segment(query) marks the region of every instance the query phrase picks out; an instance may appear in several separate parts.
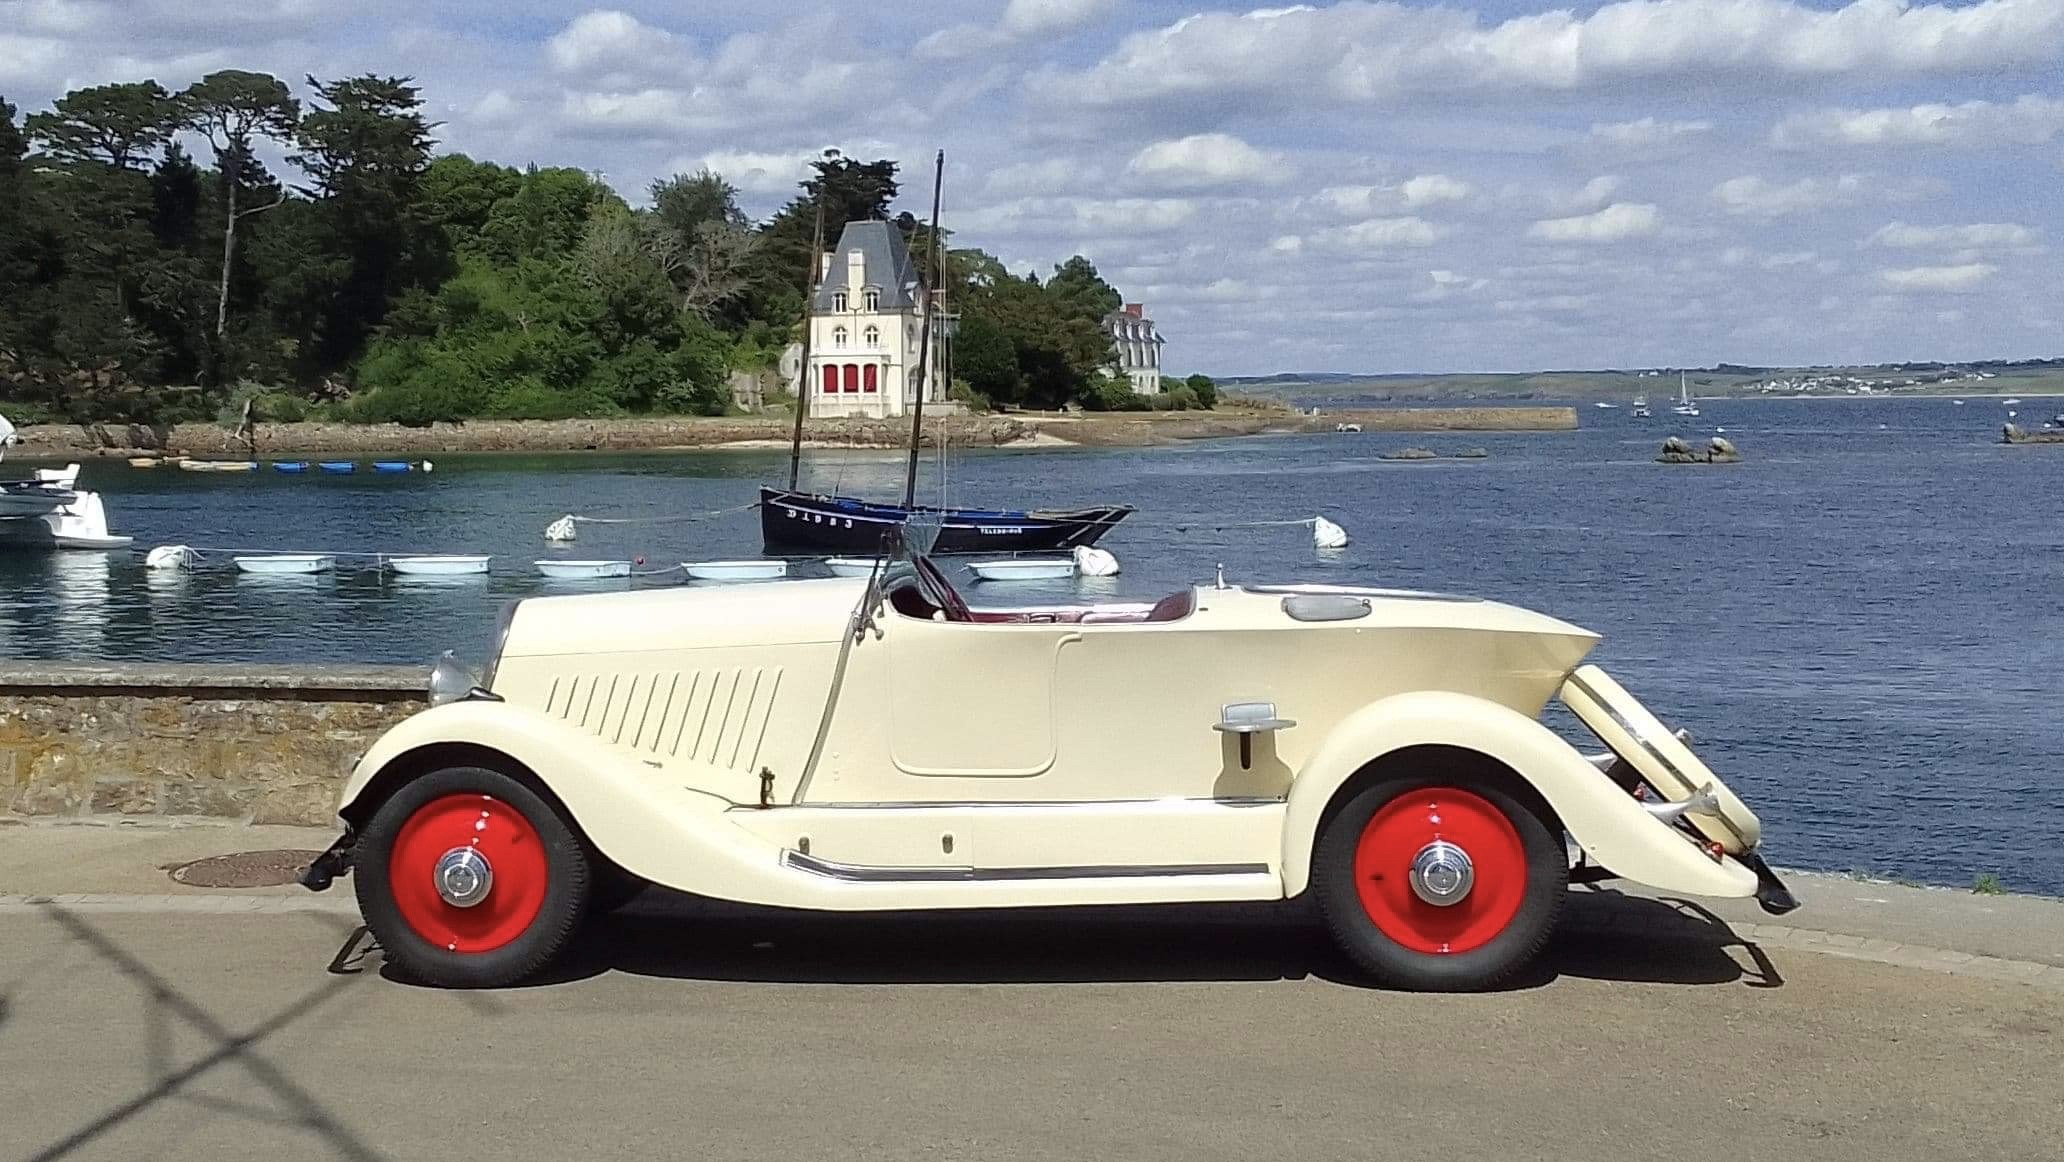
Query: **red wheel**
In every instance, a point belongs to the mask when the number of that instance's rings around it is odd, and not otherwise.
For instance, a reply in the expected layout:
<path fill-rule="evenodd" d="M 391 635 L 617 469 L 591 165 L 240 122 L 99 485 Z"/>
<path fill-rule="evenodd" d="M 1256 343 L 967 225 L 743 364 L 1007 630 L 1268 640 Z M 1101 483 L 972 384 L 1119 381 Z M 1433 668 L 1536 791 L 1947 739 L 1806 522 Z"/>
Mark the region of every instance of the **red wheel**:
<path fill-rule="evenodd" d="M 1311 884 L 1337 943 L 1365 970 L 1389 983 L 1420 989 L 1472 989 L 1494 984 L 1533 958 L 1547 940 L 1567 884 L 1567 857 L 1558 832 L 1544 819 L 1546 809 L 1518 780 L 1477 769 L 1377 782 L 1352 795 L 1328 820 L 1315 848 Z"/>
<path fill-rule="evenodd" d="M 523 980 L 547 964 L 565 944 L 589 907 L 591 866 L 585 842 L 535 789 L 497 770 L 452 767 L 410 779 L 379 806 L 362 828 L 354 883 L 361 910 L 389 965 L 425 982 L 448 986 L 497 987 Z"/>
<path fill-rule="evenodd" d="M 548 883 L 547 862 L 539 835 L 519 811 L 485 794 L 452 794 L 435 799 L 411 813 L 396 837 L 387 868 L 396 907 L 407 926 L 426 942 L 450 952 L 483 953 L 505 947 L 532 925 L 542 908 Z"/>
<path fill-rule="evenodd" d="M 1389 938 L 1405 948 L 1422 953 L 1456 954 L 1482 947 L 1506 929 L 1520 910 L 1527 880 L 1526 853 L 1518 832 L 1500 810 L 1477 794 L 1454 787 L 1425 786 L 1397 796 L 1378 809 L 1363 828 L 1354 851 L 1354 876 L 1358 900 L 1371 921 Z"/>

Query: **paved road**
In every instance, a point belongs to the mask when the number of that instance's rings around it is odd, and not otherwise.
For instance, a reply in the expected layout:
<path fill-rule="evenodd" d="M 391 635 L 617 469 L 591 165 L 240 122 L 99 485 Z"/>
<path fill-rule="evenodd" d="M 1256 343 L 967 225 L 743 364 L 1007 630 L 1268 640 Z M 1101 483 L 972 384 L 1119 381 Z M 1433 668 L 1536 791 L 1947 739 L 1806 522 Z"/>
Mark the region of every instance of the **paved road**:
<path fill-rule="evenodd" d="M 1477 996 L 1411 996 L 1359 988 L 1316 930 L 1282 909 L 1121 910 L 1003 917 L 820 918 L 716 909 L 660 898 L 595 926 L 579 961 L 553 983 L 493 993 L 441 993 L 385 978 L 376 951 L 331 970 L 356 925 L 344 910 L 211 915 L 45 903 L 0 910 L 0 1158 L 133 1159 L 472 1158 L 1265 1160 L 1424 1158 L 2027 1159 L 2055 1157 L 2064 1135 L 2064 993 L 2038 986 L 1739 943 L 1709 919 L 1678 920 L 1651 902 L 1585 903 L 1543 970 L 1509 991 Z"/>

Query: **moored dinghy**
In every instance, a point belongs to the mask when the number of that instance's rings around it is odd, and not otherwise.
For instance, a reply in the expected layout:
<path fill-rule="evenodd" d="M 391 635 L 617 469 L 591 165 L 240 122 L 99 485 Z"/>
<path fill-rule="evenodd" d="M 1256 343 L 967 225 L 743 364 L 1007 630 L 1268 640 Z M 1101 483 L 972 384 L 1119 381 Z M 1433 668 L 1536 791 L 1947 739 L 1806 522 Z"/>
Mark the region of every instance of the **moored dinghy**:
<path fill-rule="evenodd" d="M 346 474 L 356 472 L 356 463 L 349 461 L 325 461 L 318 464 L 320 470 L 327 473 Z"/>
<path fill-rule="evenodd" d="M 396 574 L 416 576 L 449 576 L 486 574 L 489 570 L 490 557 L 486 555 L 407 555 L 387 558 L 387 563 Z"/>
<path fill-rule="evenodd" d="M 283 554 L 237 555 L 232 558 L 239 571 L 254 574 L 279 575 L 310 574 L 328 572 L 334 568 L 335 557 L 329 554 L 311 553 L 281 553 Z"/>
<path fill-rule="evenodd" d="M 628 560 L 536 560 L 533 566 L 545 577 L 562 580 L 590 580 L 629 577 L 633 563 Z"/>
<path fill-rule="evenodd" d="M 967 567 L 980 581 L 1028 581 L 1064 579 L 1076 575 L 1076 563 L 1071 559 L 1018 558 L 974 561 L 966 562 Z"/>
<path fill-rule="evenodd" d="M 274 470 L 281 473 L 294 474 L 305 473 L 311 467 L 307 461 L 279 461 L 272 464 Z"/>
<path fill-rule="evenodd" d="M 877 561 L 873 558 L 845 557 L 830 557 L 824 563 L 834 576 L 843 577 L 869 577 L 876 567 Z"/>
<path fill-rule="evenodd" d="M 769 580 L 785 577 L 788 565 L 783 560 L 726 560 L 722 561 L 694 562 L 684 563 L 682 567 L 690 577 L 697 580 L 728 581 Z"/>

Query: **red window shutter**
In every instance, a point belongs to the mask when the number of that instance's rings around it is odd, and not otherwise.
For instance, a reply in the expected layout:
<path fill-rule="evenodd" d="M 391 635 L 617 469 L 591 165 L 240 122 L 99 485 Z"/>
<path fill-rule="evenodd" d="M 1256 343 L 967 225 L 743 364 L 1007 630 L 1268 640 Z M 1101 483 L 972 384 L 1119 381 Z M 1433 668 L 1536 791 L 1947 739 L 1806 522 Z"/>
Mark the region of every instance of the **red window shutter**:
<path fill-rule="evenodd" d="M 848 393 L 857 393 L 859 389 L 859 369 L 857 365 L 847 363 L 844 367 L 844 391 Z"/>
<path fill-rule="evenodd" d="M 878 365 L 870 364 L 865 366 L 863 378 L 863 390 L 867 393 L 875 393 L 879 391 L 878 378 Z"/>
<path fill-rule="evenodd" d="M 837 366 L 826 364 L 822 370 L 822 391 L 826 394 L 834 393 L 837 389 Z"/>

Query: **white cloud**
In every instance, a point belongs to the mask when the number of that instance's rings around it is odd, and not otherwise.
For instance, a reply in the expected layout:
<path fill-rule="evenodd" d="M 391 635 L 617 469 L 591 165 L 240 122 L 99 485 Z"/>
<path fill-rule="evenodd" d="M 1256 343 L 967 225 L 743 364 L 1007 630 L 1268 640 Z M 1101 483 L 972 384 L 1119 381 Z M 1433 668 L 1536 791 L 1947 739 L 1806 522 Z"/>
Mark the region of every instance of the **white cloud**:
<path fill-rule="evenodd" d="M 1421 302 L 1437 302 L 1477 292 L 1489 285 L 1489 278 L 1464 276 L 1446 268 L 1427 271 L 1431 285 L 1413 294 L 1413 300 Z"/>
<path fill-rule="evenodd" d="M 1788 184 L 1777 184 L 1757 176 L 1742 176 L 1722 182 L 1713 189 L 1713 196 L 1728 213 L 1772 217 L 1808 212 L 1857 202 L 1864 190 L 1863 176 L 1851 174 L 1833 178 L 1803 178 Z"/>
<path fill-rule="evenodd" d="M 1831 109 L 1792 115 L 1779 122 L 1772 132 L 1772 143 L 1780 148 L 1809 149 L 1830 146 L 1901 146 L 1991 148 L 2044 145 L 2064 133 L 2064 100 L 2028 94 L 2004 105 L 1978 99 L 1954 105 L 1934 104 L 1865 110 Z"/>
<path fill-rule="evenodd" d="M 629 14 L 615 9 L 582 13 L 546 41 L 546 56 L 554 72 L 564 75 L 610 80 L 620 84 L 636 83 L 634 78 L 677 76 L 693 67 L 691 47 L 666 31 L 646 24 Z"/>
<path fill-rule="evenodd" d="M 1466 200 L 1474 192 L 1467 182 L 1441 174 L 1428 174 L 1412 177 L 1401 184 L 1399 190 L 1407 208 L 1415 208 L 1447 202 Z"/>
<path fill-rule="evenodd" d="M 745 193 L 790 193 L 809 174 L 809 165 L 816 155 L 799 152 L 786 154 L 737 151 L 718 151 L 705 154 L 691 165 L 678 162 L 673 167 L 676 172 L 686 172 L 705 166 L 723 177 Z"/>
<path fill-rule="evenodd" d="M 970 236 L 985 232 L 1008 236 L 1035 234 L 1074 236 L 1087 232 L 1163 232 L 1186 226 L 1198 214 L 1195 201 L 1177 198 L 1144 198 L 1028 197 L 956 213 L 952 228 Z"/>
<path fill-rule="evenodd" d="M 1610 243 L 1655 235 L 1661 227 L 1661 216 L 1654 204 L 1614 203 L 1591 214 L 1535 221 L 1527 230 L 1528 237 L 1553 242 Z"/>
<path fill-rule="evenodd" d="M 1765 84 L 1787 76 L 1814 78 L 1851 74 L 1982 72 L 2047 64 L 2064 48 L 2064 7 L 2048 0 L 1990 0 L 1958 7 L 1887 0 L 1860 0 L 1830 11 L 1784 0 L 1622 0 L 1581 16 L 1567 10 L 1525 15 L 1487 26 L 1474 12 L 1344 0 L 1337 4 L 1194 15 L 1157 30 L 1132 34 L 1100 62 L 1080 71 L 1048 70 L 1034 79 L 1039 94 L 1056 101 L 1106 107 L 1210 101 L 1246 105 L 1258 97 L 1298 103 L 1322 97 L 1350 102 L 1387 103 L 1409 96 L 1475 90 L 1574 91 L 1643 78 L 1736 75 Z"/>
<path fill-rule="evenodd" d="M 1359 251 L 1378 251 L 1401 247 L 1428 247 L 1440 239 L 1447 231 L 1415 216 L 1403 216 L 1365 220 L 1328 233 L 1327 241 L 1337 247 Z"/>
<path fill-rule="evenodd" d="M 1068 157 L 1050 157 L 1045 159 L 1012 163 L 991 171 L 983 187 L 988 194 L 999 196 L 1058 195 L 1072 188 L 1092 187 L 1101 180 L 1101 173 L 1095 168 Z"/>
<path fill-rule="evenodd" d="M 1443 174 L 1436 173 L 1413 176 L 1400 183 L 1326 187 L 1311 197 L 1309 204 L 1346 218 L 1363 218 L 1425 208 L 1441 204 L 1466 200 L 1474 195 L 1474 188 L 1468 182 Z"/>
<path fill-rule="evenodd" d="M 1919 293 L 1945 292 L 1952 293 L 1967 293 L 1975 290 L 1995 273 L 1998 268 L 1988 263 L 1975 262 L 1950 266 L 1928 266 L 1878 271 L 1879 280 L 1888 287 L 1897 291 Z"/>
<path fill-rule="evenodd" d="M 1543 206 L 1550 216 L 1561 217 L 1588 213 L 1610 204 L 1623 185 L 1622 179 L 1616 175 L 1596 175 L 1575 191 L 1549 191 L 1544 194 L 1535 188 L 1529 187 L 1514 191 L 1518 196 L 1516 200 L 1523 204 Z"/>
<path fill-rule="evenodd" d="M 1895 221 L 1877 230 L 1867 241 L 1873 245 L 1910 249 L 1938 248 L 1960 250 L 2021 250 L 2037 245 L 2039 233 L 2031 227 L 2014 223 L 1978 223 L 1955 225 L 1921 226 Z"/>
<path fill-rule="evenodd" d="M 1238 138 L 1222 133 L 1207 133 L 1153 143 L 1138 151 L 1127 166 L 1127 173 L 1150 187 L 1170 190 L 1199 189 L 1262 182 L 1279 182 L 1288 176 L 1281 163 Z"/>
<path fill-rule="evenodd" d="M 1589 133 L 1593 139 L 1615 147 L 1633 150 L 1654 149 L 1706 134 L 1713 129 L 1713 122 L 1704 120 L 1659 120 L 1651 115 L 1636 120 L 1614 123 L 1593 123 Z"/>
<path fill-rule="evenodd" d="M 1068 33 L 1085 26 L 1112 8 L 1112 0 L 1010 0 L 999 20 L 995 24 L 965 23 L 938 30 L 919 41 L 914 50 L 918 57 L 931 59 L 955 59 L 993 51 L 1034 38 Z"/>

